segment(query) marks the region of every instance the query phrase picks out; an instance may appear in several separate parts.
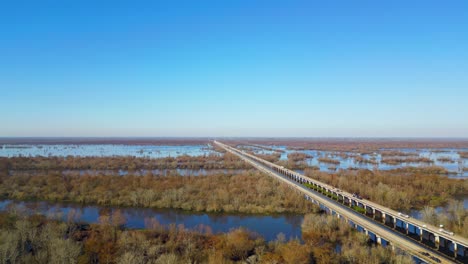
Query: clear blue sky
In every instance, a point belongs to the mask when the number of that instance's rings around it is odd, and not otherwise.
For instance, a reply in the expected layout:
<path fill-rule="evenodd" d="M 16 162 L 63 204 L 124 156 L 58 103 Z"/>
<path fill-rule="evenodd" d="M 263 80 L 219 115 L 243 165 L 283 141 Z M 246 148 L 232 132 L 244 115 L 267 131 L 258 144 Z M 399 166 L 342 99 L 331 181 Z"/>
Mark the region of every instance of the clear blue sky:
<path fill-rule="evenodd" d="M 468 132 L 468 1 L 396 1 L 254 1 L 250 0 L 240 1 L 19 1 L 2 1 L 0 10 L 0 136 L 365 136 L 467 137 Z"/>

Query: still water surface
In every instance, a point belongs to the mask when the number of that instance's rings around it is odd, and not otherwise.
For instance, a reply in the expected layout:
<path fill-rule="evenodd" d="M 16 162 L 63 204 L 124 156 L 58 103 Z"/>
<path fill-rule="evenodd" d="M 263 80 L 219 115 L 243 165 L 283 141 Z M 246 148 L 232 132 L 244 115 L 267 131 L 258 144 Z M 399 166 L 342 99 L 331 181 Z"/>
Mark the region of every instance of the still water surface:
<path fill-rule="evenodd" d="M 63 145 L 45 145 L 35 144 L 33 145 L 0 145 L 0 157 L 33 156 L 42 156 L 46 157 L 51 156 L 60 156 L 58 157 L 75 156 L 88 157 L 95 156 L 99 157 L 114 156 L 124 156 L 147 157 L 153 158 L 170 157 L 174 157 L 182 155 L 197 156 L 216 154 L 220 154 L 214 150 L 211 145 L 124 145 L 102 144 L 83 144 L 75 145 L 71 144 Z"/>
<path fill-rule="evenodd" d="M 13 207 L 20 211 L 30 214 L 36 213 L 45 215 L 56 218 L 67 219 L 67 216 L 71 210 L 77 213 L 76 220 L 91 223 L 97 223 L 100 215 L 104 215 L 115 210 L 119 210 L 126 218 L 126 227 L 131 228 L 145 228 L 145 220 L 151 219 L 155 219 L 162 225 L 176 224 L 177 225 L 182 224 L 189 229 L 196 229 L 201 225 L 210 227 L 213 233 L 227 232 L 234 228 L 244 227 L 251 231 L 258 233 L 268 241 L 276 240 L 278 234 L 282 233 L 288 238 L 301 238 L 301 224 L 303 219 L 303 215 L 291 214 L 265 215 L 225 214 L 219 214 L 190 212 L 174 209 L 125 208 L 106 207 L 96 206 L 85 206 L 74 204 L 41 202 L 37 201 L 20 202 L 18 201 L 5 200 L 0 202 L 0 211 L 4 211 Z"/>

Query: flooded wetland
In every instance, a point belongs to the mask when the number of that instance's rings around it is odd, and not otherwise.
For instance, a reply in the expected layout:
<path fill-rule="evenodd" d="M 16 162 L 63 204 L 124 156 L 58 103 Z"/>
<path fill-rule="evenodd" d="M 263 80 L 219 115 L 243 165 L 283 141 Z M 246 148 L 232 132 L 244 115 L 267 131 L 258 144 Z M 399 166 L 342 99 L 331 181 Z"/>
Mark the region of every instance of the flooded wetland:
<path fill-rule="evenodd" d="M 208 141 L 195 144 L 159 145 L 141 144 L 0 144 L 0 160 L 4 175 L 0 193 L 3 199 L 0 203 L 0 212 L 29 215 L 42 215 L 50 219 L 87 224 L 101 224 L 104 218 L 118 214 L 125 229 L 134 230 L 147 229 L 154 225 L 167 227 L 176 226 L 202 233 L 220 235 L 244 228 L 268 241 L 275 241 L 279 238 L 296 239 L 302 243 L 304 239 L 304 223 L 307 216 L 322 211 L 295 192 L 263 175 L 242 161 L 218 148 Z M 468 177 L 468 147 L 422 148 L 397 148 L 385 147 L 368 149 L 364 151 L 348 150 L 340 151 L 333 147 L 328 150 L 321 146 L 316 149 L 294 145 L 241 142 L 232 141 L 231 145 L 316 179 L 360 193 L 364 197 L 389 206 L 398 205 L 396 209 L 418 219 L 427 220 L 429 216 L 425 204 L 431 207 L 438 216 L 436 221 L 450 224 L 448 216 L 455 215 L 456 202 L 461 200 L 461 206 L 466 212 L 468 204 L 466 181 Z M 393 201 L 383 194 L 367 193 L 359 188 L 370 189 L 364 184 L 375 184 L 388 192 L 404 183 L 406 178 L 409 182 L 408 188 L 427 188 L 427 181 L 440 181 L 437 185 L 446 187 L 449 192 L 432 189 L 428 196 L 403 201 Z M 365 181 L 354 186 L 344 181 L 351 178 Z M 416 187 L 416 181 L 426 181 L 422 187 Z M 342 241 L 334 244 L 337 249 L 342 247 Z"/>

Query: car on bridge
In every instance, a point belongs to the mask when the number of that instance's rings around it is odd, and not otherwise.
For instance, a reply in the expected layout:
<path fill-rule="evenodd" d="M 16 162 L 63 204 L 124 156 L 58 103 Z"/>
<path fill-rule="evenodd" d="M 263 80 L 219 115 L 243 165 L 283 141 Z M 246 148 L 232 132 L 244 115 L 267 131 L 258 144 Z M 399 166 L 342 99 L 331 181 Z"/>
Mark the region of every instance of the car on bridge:
<path fill-rule="evenodd" d="M 400 212 L 399 211 L 398 215 L 406 218 L 410 218 L 410 216 L 406 214 L 404 214 Z"/>

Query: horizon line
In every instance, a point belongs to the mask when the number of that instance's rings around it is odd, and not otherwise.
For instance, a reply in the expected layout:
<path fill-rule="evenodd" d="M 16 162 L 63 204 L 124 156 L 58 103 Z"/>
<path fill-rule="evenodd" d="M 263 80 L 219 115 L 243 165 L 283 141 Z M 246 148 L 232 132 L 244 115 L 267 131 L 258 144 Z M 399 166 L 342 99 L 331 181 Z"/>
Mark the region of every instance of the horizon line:
<path fill-rule="evenodd" d="M 468 140 L 468 137 L 439 136 L 0 136 L 0 139 L 78 139 L 145 139 L 162 139 L 167 138 L 176 139 L 197 138 L 201 139 L 214 138 L 224 138 L 228 139 L 233 138 L 246 138 L 269 139 L 318 139 L 328 138 L 335 139 L 463 139 Z"/>

